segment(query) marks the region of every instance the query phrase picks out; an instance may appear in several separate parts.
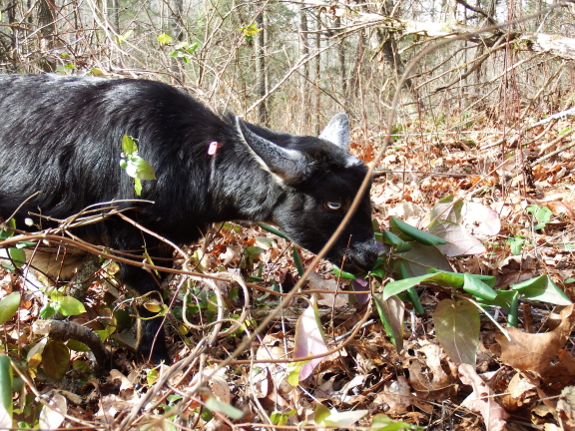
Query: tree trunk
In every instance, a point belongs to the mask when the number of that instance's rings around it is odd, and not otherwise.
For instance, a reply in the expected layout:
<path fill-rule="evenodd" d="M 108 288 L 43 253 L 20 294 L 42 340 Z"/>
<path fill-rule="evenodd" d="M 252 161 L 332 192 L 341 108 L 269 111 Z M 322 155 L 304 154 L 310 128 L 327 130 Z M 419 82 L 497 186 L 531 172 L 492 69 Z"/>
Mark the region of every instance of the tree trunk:
<path fill-rule="evenodd" d="M 257 90 L 258 98 L 264 97 L 267 92 L 266 53 L 265 51 L 267 42 L 266 37 L 267 33 L 266 28 L 266 14 L 263 10 L 256 20 L 257 26 L 261 30 L 255 37 L 255 42 L 254 46 L 255 50 L 256 62 Z M 258 107 L 258 120 L 260 124 L 267 126 L 269 118 L 268 120 L 267 98 L 264 98 Z"/>
<path fill-rule="evenodd" d="M 341 86 L 340 90 L 343 97 L 347 102 L 347 84 L 346 63 L 345 38 L 342 38 L 338 47 L 339 69 L 339 73 L 341 81 Z M 335 21 L 335 26 L 340 29 L 342 26 L 341 18 L 337 17 Z"/>
<path fill-rule="evenodd" d="M 54 5 L 51 0 L 39 0 L 38 19 L 38 26 L 40 29 L 40 50 L 44 52 L 49 52 L 55 45 L 55 37 L 56 33 L 55 18 L 56 15 L 53 9 Z M 56 69 L 56 64 L 43 56 L 39 61 L 39 67 L 46 72 L 54 72 Z"/>
<path fill-rule="evenodd" d="M 310 122 L 310 103 L 311 99 L 309 90 L 310 84 L 310 63 L 306 61 L 303 67 L 300 92 L 302 100 L 301 113 L 301 119 L 304 130 Z M 300 12 L 300 40 L 301 49 L 300 47 L 301 57 L 305 57 L 309 56 L 309 46 L 308 23 L 307 11 L 305 10 L 305 6 L 302 6 Z"/>
<path fill-rule="evenodd" d="M 182 42 L 183 38 L 183 34 L 184 24 L 182 14 L 183 16 L 183 0 L 172 0 L 171 9 L 171 16 L 170 18 L 172 30 L 172 37 L 174 41 Z M 179 80 L 184 83 L 186 74 L 181 70 L 181 66 L 180 61 L 176 58 L 172 58 L 171 71 L 175 74 L 179 74 Z"/>
<path fill-rule="evenodd" d="M 315 58 L 315 89 L 314 96 L 315 94 L 313 120 L 314 118 L 314 129 L 316 136 L 321 132 L 320 127 L 321 98 L 321 55 L 317 55 Z M 316 29 L 315 48 L 318 53 L 321 49 L 321 20 L 319 14 L 316 19 Z"/>

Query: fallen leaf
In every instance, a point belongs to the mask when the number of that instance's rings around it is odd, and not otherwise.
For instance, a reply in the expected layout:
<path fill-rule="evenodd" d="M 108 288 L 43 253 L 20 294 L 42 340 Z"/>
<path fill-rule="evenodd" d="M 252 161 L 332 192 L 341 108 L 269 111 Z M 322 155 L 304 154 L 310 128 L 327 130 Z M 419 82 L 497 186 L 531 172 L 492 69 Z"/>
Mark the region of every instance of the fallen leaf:
<path fill-rule="evenodd" d="M 509 382 L 507 390 L 507 394 L 504 395 L 502 399 L 502 405 L 509 411 L 515 411 L 524 405 L 529 403 L 533 400 L 531 398 L 537 395 L 537 391 L 536 390 L 537 386 L 524 377 L 522 373 L 516 373 Z"/>
<path fill-rule="evenodd" d="M 325 290 L 334 291 L 338 290 L 339 284 L 335 278 L 327 279 L 323 279 L 315 272 L 311 272 L 308 277 L 308 282 L 310 290 Z M 349 305 L 348 294 L 335 294 L 323 293 L 319 295 L 318 301 L 318 305 L 337 308 L 341 307 L 345 307 Z"/>
<path fill-rule="evenodd" d="M 462 214 L 464 225 L 471 227 L 473 233 L 476 233 L 484 235 L 497 235 L 501 228 L 501 222 L 498 214 L 489 207 L 473 202 L 465 202 L 462 209 Z"/>
<path fill-rule="evenodd" d="M 561 395 L 557 404 L 557 411 L 559 415 L 563 425 L 564 429 L 570 431 L 575 428 L 575 386 L 570 386 L 562 389 Z"/>
<path fill-rule="evenodd" d="M 493 397 L 493 392 L 477 374 L 473 366 L 466 364 L 462 364 L 458 367 L 462 383 L 472 386 L 473 392 L 463 401 L 461 405 L 476 413 L 481 414 L 485 423 L 487 431 L 504 431 L 506 426 L 506 420 L 509 416 L 500 405 L 496 403 Z"/>
<path fill-rule="evenodd" d="M 409 366 L 409 378 L 413 389 L 417 391 L 419 396 L 427 399 L 438 400 L 454 394 L 454 378 L 446 373 L 442 367 L 441 356 L 445 356 L 441 347 L 435 344 L 429 344 L 417 349 L 425 359 L 413 360 Z M 427 372 L 422 371 L 424 367 L 428 368 Z"/>
<path fill-rule="evenodd" d="M 502 335 L 498 335 L 494 338 L 501 346 L 501 361 L 505 364 L 522 371 L 530 370 L 542 373 L 549 365 L 551 361 L 557 358 L 560 349 L 565 345 L 575 323 L 575 318 L 574 305 L 570 305 L 561 311 L 561 324 L 551 332 L 539 334 L 527 334 L 514 327 L 507 328 L 511 340 L 509 340 Z"/>
<path fill-rule="evenodd" d="M 460 363 L 466 363 L 475 366 L 477 350 L 479 342 L 480 323 L 478 310 L 473 304 L 465 300 L 458 300 L 444 299 L 437 306 L 433 313 L 433 320 L 436 331 L 436 335 L 441 345 L 445 350 L 453 362 Z"/>
<path fill-rule="evenodd" d="M 370 407 L 371 408 L 380 408 L 387 405 L 386 414 L 393 415 L 405 414 L 412 405 L 430 414 L 433 408 L 429 403 L 421 401 L 411 393 L 411 388 L 405 377 L 398 375 L 397 380 L 386 386 L 385 390 L 376 395 Z"/>
<path fill-rule="evenodd" d="M 541 374 L 544 384 L 553 384 L 559 382 L 563 384 L 571 384 L 575 383 L 575 358 L 570 352 L 563 351 L 558 355 L 559 362 L 548 367 Z"/>
<path fill-rule="evenodd" d="M 60 427 L 65 418 L 62 413 L 67 413 L 67 400 L 60 394 L 54 394 L 47 403 L 50 405 L 44 405 L 40 413 L 39 420 L 40 428 L 45 429 L 55 429 Z"/>
<path fill-rule="evenodd" d="M 312 297 L 310 305 L 301 315 L 296 324 L 294 357 L 299 358 L 320 355 L 328 351 L 324 338 L 319 317 L 319 312 L 315 301 L 315 297 Z M 308 361 L 302 365 L 299 374 L 299 381 L 304 380 L 311 375 L 316 366 L 325 358 L 319 357 Z"/>

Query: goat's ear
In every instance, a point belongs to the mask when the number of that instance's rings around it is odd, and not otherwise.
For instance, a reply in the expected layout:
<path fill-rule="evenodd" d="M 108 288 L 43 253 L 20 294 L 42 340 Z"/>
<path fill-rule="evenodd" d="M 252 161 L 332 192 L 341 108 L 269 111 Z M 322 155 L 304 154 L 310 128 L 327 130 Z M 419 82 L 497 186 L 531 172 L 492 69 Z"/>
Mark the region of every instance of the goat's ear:
<path fill-rule="evenodd" d="M 299 183 L 305 179 L 309 166 L 308 162 L 303 154 L 297 150 L 284 148 L 262 137 L 250 130 L 247 124 L 240 118 L 236 116 L 235 123 L 238 135 L 262 167 L 269 172 L 273 174 L 284 183 L 294 185 Z"/>
<path fill-rule="evenodd" d="M 348 117 L 345 113 L 341 113 L 334 116 L 319 136 L 320 138 L 328 141 L 347 151 L 350 143 L 350 134 Z"/>

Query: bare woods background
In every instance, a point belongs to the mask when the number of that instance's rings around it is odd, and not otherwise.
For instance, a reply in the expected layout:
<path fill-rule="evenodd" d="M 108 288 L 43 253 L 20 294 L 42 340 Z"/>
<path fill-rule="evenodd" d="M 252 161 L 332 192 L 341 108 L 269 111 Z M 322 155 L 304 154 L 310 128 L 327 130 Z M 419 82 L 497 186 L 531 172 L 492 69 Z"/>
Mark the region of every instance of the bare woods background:
<path fill-rule="evenodd" d="M 354 119 L 356 141 L 367 159 L 383 140 L 391 101 L 396 91 L 402 92 L 395 133 L 411 134 L 433 146 L 442 139 L 434 133 L 463 133 L 470 125 L 485 127 L 496 123 L 499 133 L 569 107 L 573 99 L 573 59 L 575 44 L 570 38 L 575 28 L 574 5 L 566 4 L 546 12 L 546 1 L 479 0 L 370 2 L 193 0 L 0 0 L 0 72 L 31 73 L 49 72 L 139 77 L 160 80 L 181 86 L 215 109 L 230 109 L 255 122 L 295 133 L 317 133 L 334 112 L 347 111 Z M 396 85 L 407 64 L 427 47 L 447 38 L 542 12 L 531 19 L 480 34 L 472 34 L 429 53 L 416 64 L 401 90 Z"/>

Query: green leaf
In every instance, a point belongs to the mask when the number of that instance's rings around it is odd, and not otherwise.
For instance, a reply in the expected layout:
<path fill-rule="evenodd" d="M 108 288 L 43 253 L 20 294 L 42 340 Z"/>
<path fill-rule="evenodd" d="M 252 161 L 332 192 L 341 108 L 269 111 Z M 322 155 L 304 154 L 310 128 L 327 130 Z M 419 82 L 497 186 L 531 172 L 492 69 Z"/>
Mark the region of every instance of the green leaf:
<path fill-rule="evenodd" d="M 546 224 L 550 222 L 552 217 L 552 212 L 549 208 L 545 207 L 540 207 L 534 204 L 526 208 L 529 213 L 533 214 L 535 218 L 539 223 L 534 227 L 537 230 L 544 228 Z"/>
<path fill-rule="evenodd" d="M 88 352 L 91 350 L 88 346 L 81 342 L 76 340 L 70 339 L 66 344 L 68 348 L 75 351 L 84 352 Z"/>
<path fill-rule="evenodd" d="M 525 243 L 525 239 L 520 237 L 514 237 L 512 238 L 508 238 L 506 242 L 509 245 L 511 253 L 514 255 L 520 255 L 523 247 Z"/>
<path fill-rule="evenodd" d="M 174 48 L 170 53 L 170 57 L 180 59 L 189 64 L 190 59 L 192 58 L 191 54 L 197 49 L 199 45 L 198 43 L 188 44 L 184 42 L 179 42 L 181 43 L 176 44 Z"/>
<path fill-rule="evenodd" d="M 263 29 L 258 28 L 257 23 L 252 23 L 254 24 L 240 28 L 240 29 L 244 34 L 247 38 L 251 38 Z"/>
<path fill-rule="evenodd" d="M 272 238 L 264 236 L 256 236 L 255 239 L 256 244 L 265 250 L 273 249 L 276 245 L 276 243 Z"/>
<path fill-rule="evenodd" d="M 89 74 L 93 76 L 105 77 L 107 76 L 105 72 L 101 69 L 99 67 L 95 67 L 90 70 Z"/>
<path fill-rule="evenodd" d="M 291 386 L 296 387 L 299 385 L 299 377 L 301 368 L 309 361 L 302 361 L 300 362 L 289 362 L 286 372 L 287 375 L 286 380 Z"/>
<path fill-rule="evenodd" d="M 497 281 L 496 277 L 488 275 L 478 274 L 470 274 L 470 275 L 486 284 L 490 287 L 493 288 L 495 285 Z M 450 271 L 438 270 L 434 269 L 430 269 L 429 272 L 432 273 L 438 273 L 442 272 L 445 273 L 450 274 L 456 277 L 461 277 L 466 273 L 457 273 Z"/>
<path fill-rule="evenodd" d="M 179 42 L 181 43 L 176 44 L 174 48 L 182 53 L 182 54 L 187 55 L 192 53 L 197 49 L 199 45 L 198 43 L 188 44 L 184 42 Z"/>
<path fill-rule="evenodd" d="M 4 354 L 0 354 L 0 407 L 6 412 L 10 419 L 12 419 L 13 404 L 12 393 L 12 388 L 13 380 L 11 362 L 10 358 Z"/>
<path fill-rule="evenodd" d="M 238 420 L 244 416 L 244 412 L 212 396 L 207 399 L 204 406 L 212 412 L 217 412 L 225 415 L 233 419 Z"/>
<path fill-rule="evenodd" d="M 388 416 L 384 414 L 378 414 L 373 417 L 371 425 L 372 428 L 383 428 L 383 427 L 393 423 L 395 422 Z"/>
<path fill-rule="evenodd" d="M 93 330 L 94 333 L 99 336 L 100 340 L 103 342 L 107 340 L 110 336 L 110 335 L 114 333 L 114 327 L 110 326 L 106 329 L 102 330 Z"/>
<path fill-rule="evenodd" d="M 165 33 L 162 34 L 158 36 L 157 35 L 157 40 L 162 44 L 167 44 L 172 43 L 172 37 L 169 35 Z"/>
<path fill-rule="evenodd" d="M 156 382 L 159 375 L 158 369 L 156 368 L 152 368 L 154 369 L 150 369 L 146 375 L 147 384 L 150 386 L 152 386 Z"/>
<path fill-rule="evenodd" d="M 11 319 L 15 315 L 18 310 L 20 304 L 21 296 L 20 292 L 13 292 L 0 301 L 0 325 L 5 323 Z"/>
<path fill-rule="evenodd" d="M 139 156 L 132 156 L 128 156 L 127 161 L 126 171 L 129 176 L 133 178 L 137 178 L 143 180 L 155 180 L 156 178 L 154 170 L 148 163 L 148 162 Z"/>
<path fill-rule="evenodd" d="M 61 380 L 69 367 L 70 359 L 70 352 L 66 345 L 60 341 L 54 340 L 49 340 L 44 348 L 42 355 L 42 365 L 47 376 L 56 380 Z"/>
<path fill-rule="evenodd" d="M 280 237 L 289 240 L 288 236 L 286 234 L 279 230 L 275 228 L 264 223 L 257 223 L 258 226 L 264 230 Z"/>
<path fill-rule="evenodd" d="M 48 319 L 52 317 L 56 312 L 57 311 L 53 303 L 49 302 L 45 304 L 45 305 L 40 311 L 40 317 L 43 319 Z"/>
<path fill-rule="evenodd" d="M 0 240 L 4 240 L 9 238 L 13 236 L 14 235 L 14 231 L 10 230 L 16 228 L 16 224 L 15 220 L 12 218 L 5 222 L 5 223 L 10 229 L 4 229 L 0 230 Z"/>
<path fill-rule="evenodd" d="M 378 314 L 391 341 L 398 353 L 403 349 L 403 321 L 405 306 L 397 297 L 392 297 L 384 300 L 382 294 L 374 294 L 373 296 Z"/>
<path fill-rule="evenodd" d="M 354 280 L 358 278 L 354 275 L 348 272 L 340 270 L 339 268 L 334 265 L 332 268 L 332 272 L 333 272 L 335 276 L 344 279 Z"/>
<path fill-rule="evenodd" d="M 549 223 L 551 220 L 553 214 L 551 210 L 545 206 L 540 208 L 534 214 L 537 220 L 542 223 Z"/>
<path fill-rule="evenodd" d="M 165 310 L 165 305 L 161 302 L 155 299 L 150 299 L 145 302 L 144 302 L 143 306 L 144 308 L 152 313 L 156 313 L 160 313 Z M 157 315 L 153 318 L 158 317 L 158 314 L 155 314 Z"/>
<path fill-rule="evenodd" d="M 397 422 L 393 420 L 384 414 L 378 414 L 373 417 L 370 430 L 373 431 L 408 431 L 423 430 L 426 428 L 422 426 L 417 426 L 404 422 Z"/>
<path fill-rule="evenodd" d="M 446 241 L 436 236 L 423 231 L 416 228 L 406 223 L 395 217 L 390 217 L 390 223 L 392 230 L 396 230 L 400 232 L 410 238 L 422 244 L 431 246 L 442 245 L 446 243 Z"/>
<path fill-rule="evenodd" d="M 389 245 L 394 248 L 395 253 L 401 253 L 406 252 L 412 249 L 412 245 L 407 242 L 403 240 L 398 236 L 391 232 L 383 229 L 382 235 L 383 243 Z"/>
<path fill-rule="evenodd" d="M 390 297 L 400 293 L 423 282 L 434 282 L 443 286 L 455 288 L 462 288 L 464 281 L 463 275 L 457 275 L 444 272 L 436 272 L 438 273 L 433 273 L 401 280 L 393 281 L 385 285 L 384 290 L 383 299 L 386 300 Z"/>
<path fill-rule="evenodd" d="M 142 190 L 142 183 L 140 179 L 139 178 L 135 178 L 134 181 L 134 190 L 137 196 L 141 196 Z"/>
<path fill-rule="evenodd" d="M 134 178 L 134 189 L 137 196 L 141 196 L 142 190 L 142 185 L 141 180 L 155 180 L 156 178 L 155 173 L 153 169 L 146 160 L 137 155 L 138 151 L 137 145 L 134 139 L 128 135 L 124 135 L 122 139 L 122 151 L 123 149 L 122 159 L 120 159 L 120 167 L 126 170 L 126 172 L 130 177 Z"/>
<path fill-rule="evenodd" d="M 174 50 L 170 52 L 170 57 L 173 58 L 177 58 L 182 60 L 186 63 L 189 63 L 189 58 L 188 54 L 184 51 L 180 50 Z"/>
<path fill-rule="evenodd" d="M 282 426 L 287 424 L 289 417 L 287 414 L 282 413 L 278 411 L 274 411 L 270 416 L 270 419 L 273 425 L 277 425 Z"/>
<path fill-rule="evenodd" d="M 322 424 L 325 420 L 331 413 L 329 409 L 319 402 L 315 407 L 314 410 L 314 414 L 313 419 L 316 424 Z"/>
<path fill-rule="evenodd" d="M 491 287 L 481 280 L 481 278 L 475 275 L 467 273 L 464 273 L 464 279 L 463 290 L 476 296 L 483 299 L 489 300 L 493 300 L 497 297 L 497 293 Z"/>
<path fill-rule="evenodd" d="M 432 315 L 437 337 L 441 345 L 453 361 L 457 363 L 463 363 L 475 366 L 477 349 L 479 342 L 480 321 L 478 309 L 471 303 L 465 300 L 454 301 L 450 299 L 444 299 L 437 306 Z"/>
<path fill-rule="evenodd" d="M 121 44 L 122 43 L 130 37 L 133 32 L 132 30 L 128 30 L 127 32 L 122 35 L 119 35 L 114 38 L 114 39 L 117 44 Z"/>
<path fill-rule="evenodd" d="M 511 298 L 511 304 L 510 302 L 509 310 L 507 326 L 513 327 L 517 327 L 519 322 L 519 292 L 511 290 L 516 294 Z"/>
<path fill-rule="evenodd" d="M 394 254 L 393 266 L 396 271 L 398 270 L 398 266 L 400 263 L 404 265 L 405 269 L 405 274 L 401 274 L 403 278 L 407 275 L 412 277 L 426 274 L 433 270 L 452 271 L 452 267 L 446 257 L 434 246 L 428 246 L 415 242 L 411 244 L 413 249 L 407 252 Z"/>
<path fill-rule="evenodd" d="M 527 299 L 558 305 L 569 305 L 572 303 L 569 299 L 555 284 L 549 277 L 547 274 L 510 286 L 510 288 L 518 292 Z"/>
<path fill-rule="evenodd" d="M 133 320 L 130 314 L 126 311 L 122 309 L 119 309 L 114 312 L 114 316 L 115 322 L 120 329 L 125 329 L 130 328 L 133 324 Z"/>
<path fill-rule="evenodd" d="M 294 246 L 293 249 L 293 257 L 296 268 L 298 272 L 299 276 L 301 276 L 305 273 L 303 266 L 299 252 L 296 246 Z"/>
<path fill-rule="evenodd" d="M 131 155 L 135 155 L 137 153 L 138 149 L 137 145 L 134 139 L 131 137 L 127 135 L 123 135 L 122 142 L 121 146 L 124 153 Z"/>
<path fill-rule="evenodd" d="M 424 311 L 423 305 L 422 305 L 418 294 L 414 287 L 411 287 L 406 290 L 407 295 L 415 310 L 418 314 L 423 315 Z M 402 278 L 408 278 L 407 270 L 402 262 L 399 263 L 399 268 Z M 438 271 L 433 271 L 436 272 Z"/>
<path fill-rule="evenodd" d="M 81 314 L 87 312 L 82 302 L 75 298 L 70 296 L 65 296 L 58 302 L 57 307 L 58 311 L 65 316 L 73 316 Z"/>

